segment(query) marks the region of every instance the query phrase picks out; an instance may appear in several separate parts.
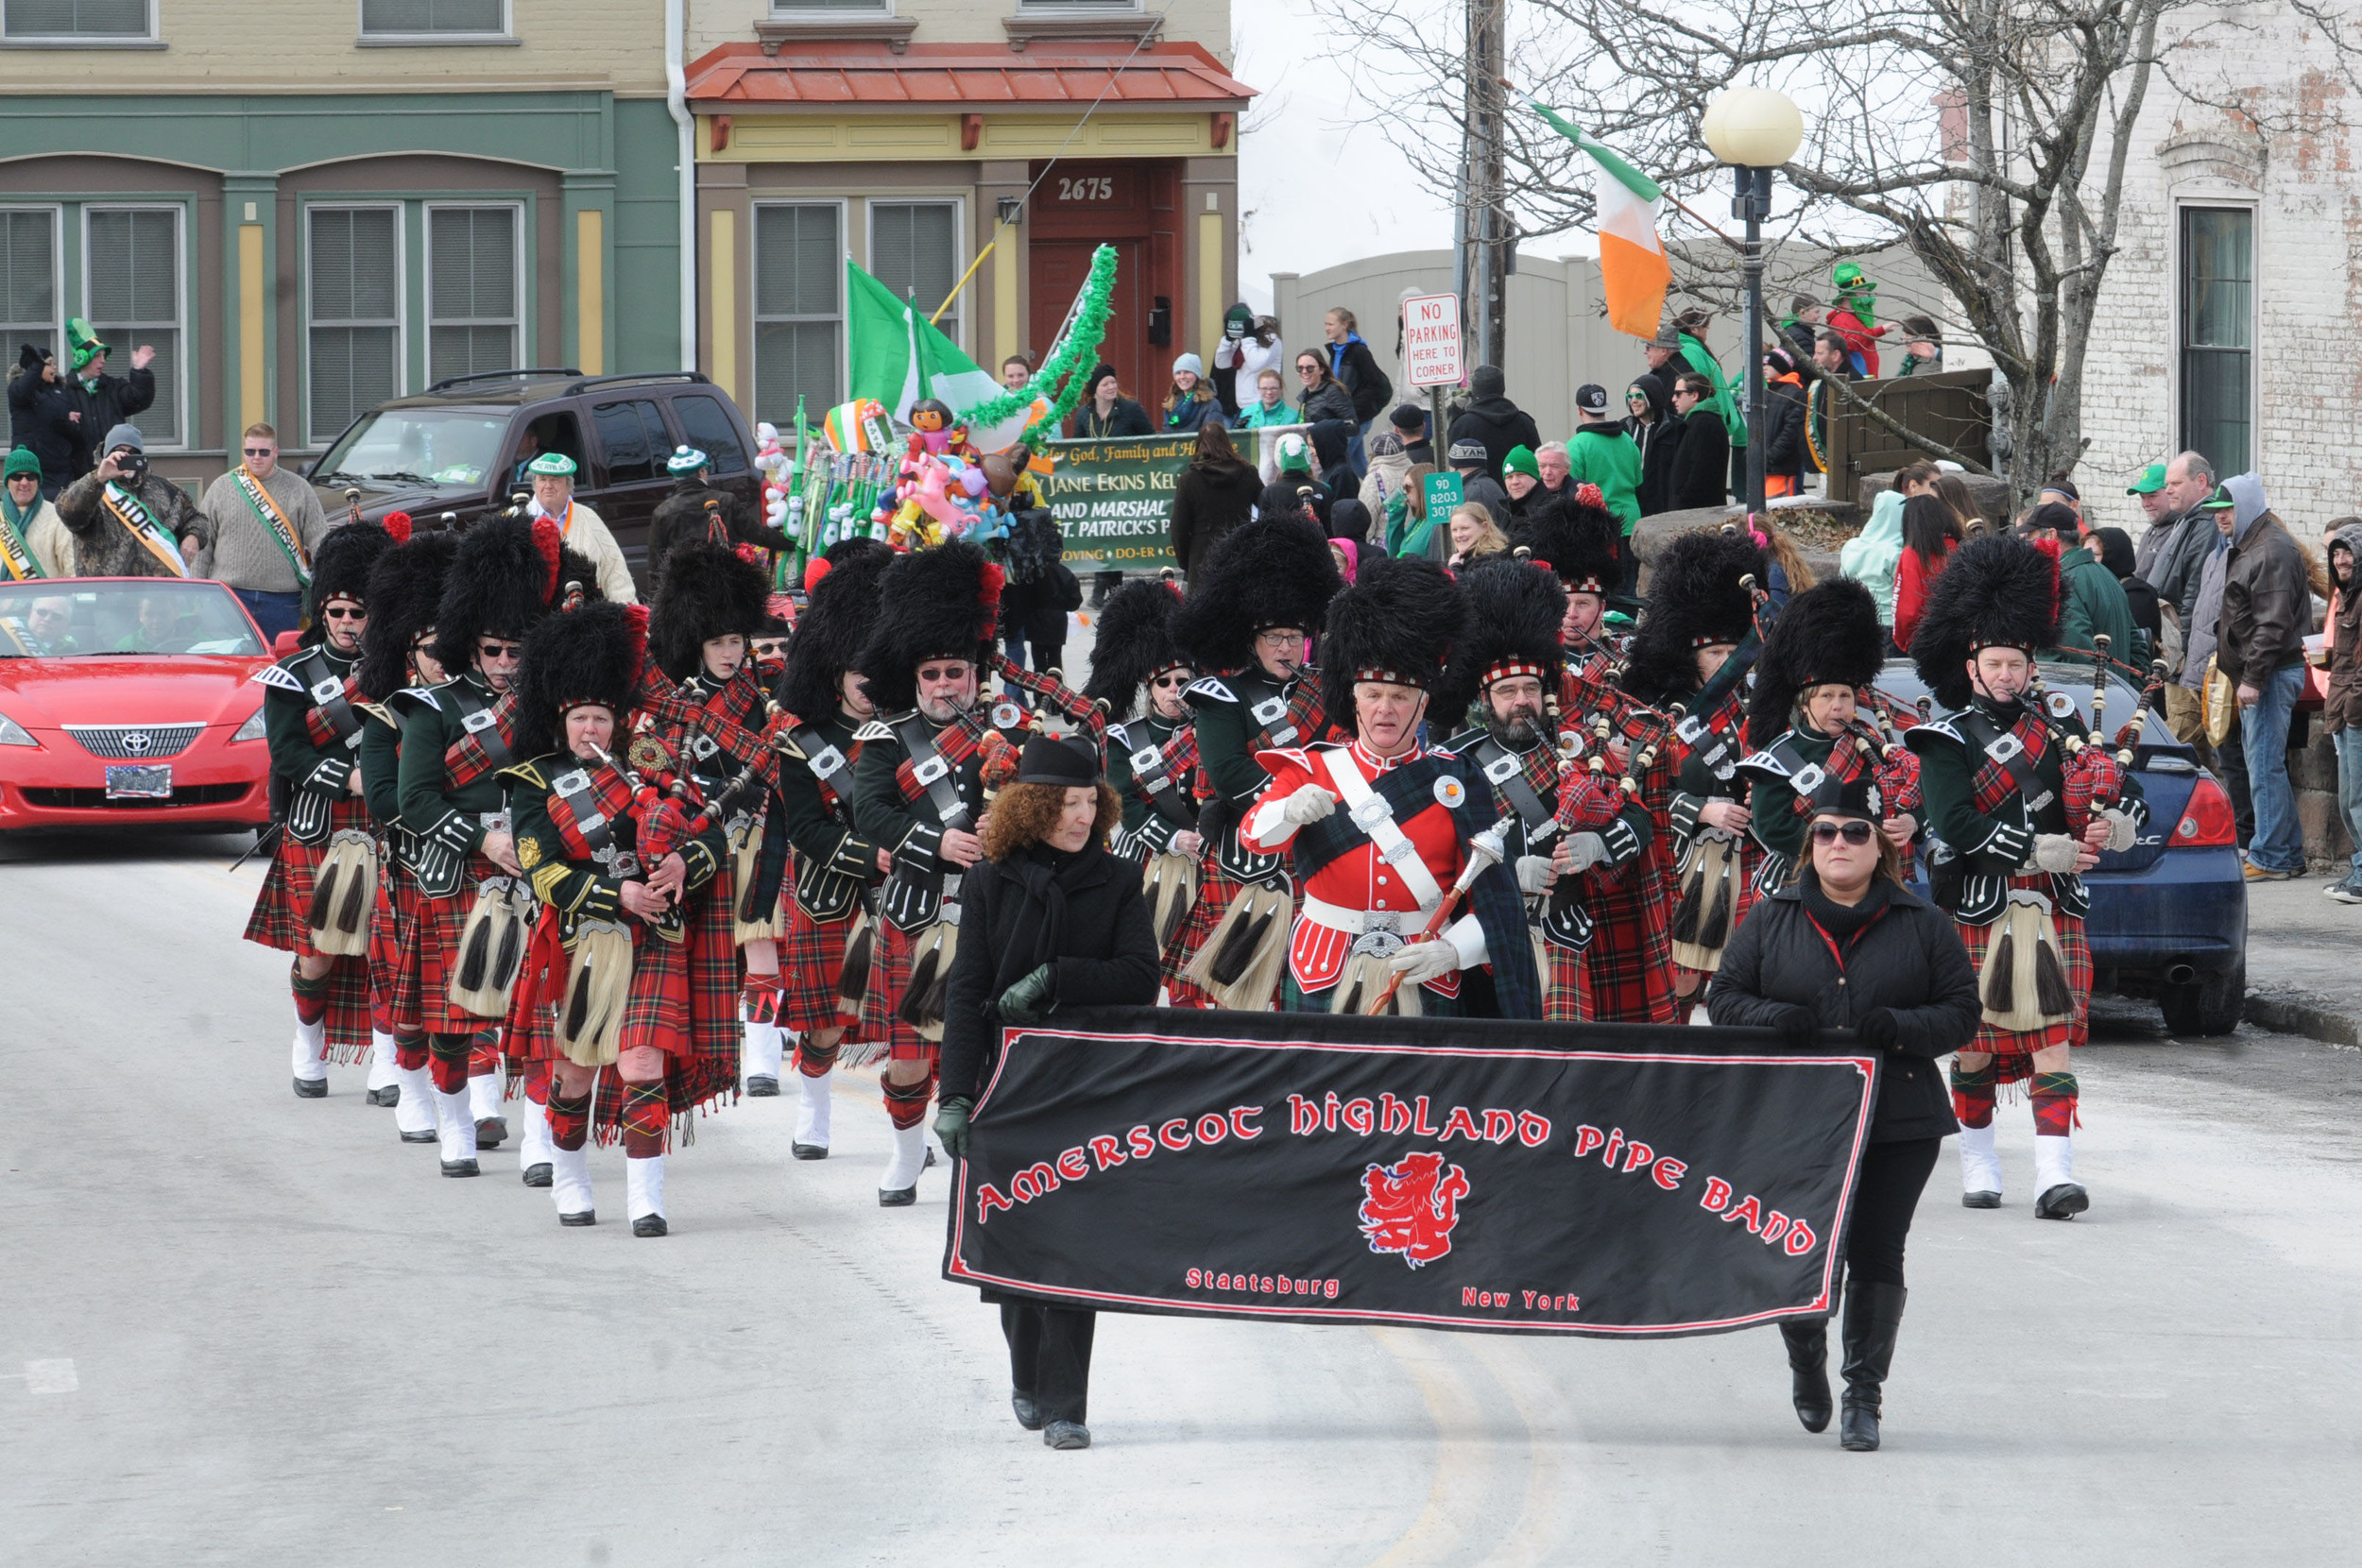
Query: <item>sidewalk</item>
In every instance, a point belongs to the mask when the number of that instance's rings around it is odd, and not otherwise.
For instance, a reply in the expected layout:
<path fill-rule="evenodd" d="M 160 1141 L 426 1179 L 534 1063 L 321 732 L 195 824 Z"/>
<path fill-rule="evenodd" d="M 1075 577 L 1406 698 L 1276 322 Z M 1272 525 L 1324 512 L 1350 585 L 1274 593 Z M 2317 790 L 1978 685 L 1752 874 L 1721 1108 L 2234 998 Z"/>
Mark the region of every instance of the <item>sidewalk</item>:
<path fill-rule="evenodd" d="M 2346 1046 L 2362 1045 L 2362 907 L 2339 904 L 2321 896 L 2330 876 L 2308 873 L 2288 881 L 2250 884 L 2246 1018 L 2263 1027 Z"/>

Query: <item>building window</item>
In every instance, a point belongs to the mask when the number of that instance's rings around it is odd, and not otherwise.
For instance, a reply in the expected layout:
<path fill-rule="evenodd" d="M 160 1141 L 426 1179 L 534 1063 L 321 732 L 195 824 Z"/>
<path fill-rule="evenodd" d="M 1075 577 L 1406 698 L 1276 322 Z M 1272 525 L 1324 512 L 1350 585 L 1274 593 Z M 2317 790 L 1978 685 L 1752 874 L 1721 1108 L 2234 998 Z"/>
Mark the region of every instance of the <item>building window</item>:
<path fill-rule="evenodd" d="M 1103 11 L 1137 11 L 1142 9 L 1140 0 L 1018 0 L 1018 12 Z"/>
<path fill-rule="evenodd" d="M 364 38 L 397 37 L 505 36 L 508 32 L 505 0 L 361 0 L 361 33 Z"/>
<path fill-rule="evenodd" d="M 151 449 L 180 447 L 188 443 L 183 429 L 181 208 L 118 208 L 94 206 L 84 208 L 85 312 L 99 338 L 111 345 L 108 373 L 128 376 L 138 349 L 153 348 L 154 402 L 133 419 Z"/>
<path fill-rule="evenodd" d="M 773 16 L 787 17 L 839 14 L 885 15 L 892 14 L 889 0 L 771 0 L 770 9 Z"/>
<path fill-rule="evenodd" d="M 150 0 L 7 0 L 0 8 L 0 22 L 9 40 L 28 42 L 45 40 L 105 42 L 145 42 L 155 38 Z"/>
<path fill-rule="evenodd" d="M 955 201 L 896 203 L 870 201 L 870 272 L 897 298 L 912 304 L 923 318 L 930 315 L 945 303 L 959 277 L 961 264 L 958 233 L 959 203 Z M 961 342 L 960 305 L 956 300 L 934 324 L 955 343 Z"/>
<path fill-rule="evenodd" d="M 323 447 L 360 414 L 400 392 L 402 310 L 401 221 L 399 209 L 382 206 L 360 208 L 312 207 L 307 214 L 307 431 L 311 444 Z"/>
<path fill-rule="evenodd" d="M 760 204 L 754 211 L 755 416 L 786 427 L 794 418 L 799 397 L 813 425 L 841 400 L 843 354 L 841 344 L 843 256 L 842 209 L 835 203 Z"/>
<path fill-rule="evenodd" d="M 521 367 L 520 209 L 512 206 L 453 207 L 436 206 L 428 208 L 428 381 Z"/>
<path fill-rule="evenodd" d="M 2182 447 L 2208 456 L 2217 474 L 2242 474 L 2252 467 L 2252 357 L 2254 335 L 2253 213 L 2247 209 L 2184 207 L 2181 213 L 2181 372 Z"/>
<path fill-rule="evenodd" d="M 19 345 L 27 344 L 54 355 L 59 342 L 58 275 L 58 226 L 55 209 L 0 209 L 0 351 L 13 366 Z M 70 363 L 59 366 L 60 380 L 71 370 Z"/>

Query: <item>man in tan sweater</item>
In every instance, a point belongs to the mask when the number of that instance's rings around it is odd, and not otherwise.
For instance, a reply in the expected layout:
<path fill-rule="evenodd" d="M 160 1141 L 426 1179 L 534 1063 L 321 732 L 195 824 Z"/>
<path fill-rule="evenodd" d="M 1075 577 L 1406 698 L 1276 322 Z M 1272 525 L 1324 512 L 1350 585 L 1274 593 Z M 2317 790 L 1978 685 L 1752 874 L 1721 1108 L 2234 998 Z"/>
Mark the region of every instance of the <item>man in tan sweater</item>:
<path fill-rule="evenodd" d="M 260 422 L 248 426 L 241 438 L 241 463 L 209 486 L 197 509 L 214 527 L 214 547 L 191 564 L 193 575 L 213 577 L 230 587 L 251 613 L 268 640 L 299 626 L 312 555 L 332 527 L 311 485 L 300 475 L 278 466 L 279 445 L 273 427 Z"/>

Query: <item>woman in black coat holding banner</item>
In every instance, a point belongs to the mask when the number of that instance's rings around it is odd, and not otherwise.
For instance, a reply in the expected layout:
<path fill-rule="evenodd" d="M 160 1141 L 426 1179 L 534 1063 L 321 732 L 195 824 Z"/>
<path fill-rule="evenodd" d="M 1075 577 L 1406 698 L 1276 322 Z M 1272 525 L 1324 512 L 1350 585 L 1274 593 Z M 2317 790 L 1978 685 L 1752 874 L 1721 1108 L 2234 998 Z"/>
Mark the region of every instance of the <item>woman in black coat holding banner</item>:
<path fill-rule="evenodd" d="M 1861 1452 L 1878 1448 L 1882 1386 L 1890 1368 L 1906 1296 L 1903 1264 L 1909 1221 L 1943 1143 L 1958 1127 L 1937 1060 L 1972 1041 L 1982 1011 L 1975 976 L 1951 919 L 1904 886 L 1896 850 L 1880 829 L 1881 805 L 1874 783 L 1826 779 L 1813 796 L 1807 860 L 1794 882 L 1756 903 L 1723 956 L 1709 1000 L 1714 1024 L 1776 1029 L 1790 1047 L 1837 1048 L 1823 1031 L 1851 1029 L 1855 1043 L 1880 1052 L 1877 1101 L 1856 1187 L 1845 1254 L 1842 1447 Z M 1824 1430 L 1831 1415 L 1825 1321 L 1781 1324 L 1791 1368 L 1795 1408 L 1807 1431 Z"/>
<path fill-rule="evenodd" d="M 1140 885 L 1140 865 L 1108 853 L 1107 838 L 1122 818 L 1120 798 L 1100 777 L 1097 757 L 1065 741 L 1037 737 L 1024 746 L 1016 783 L 1001 790 L 984 820 L 982 861 L 967 876 L 964 889 L 961 939 L 949 981 L 941 1058 L 941 1104 L 935 1129 L 949 1154 L 966 1154 L 970 1111 L 998 1062 L 1003 1027 L 1036 1026 L 1063 1008 L 1152 1004 L 1158 990 L 1158 947 Z M 1087 1400 L 1095 1313 L 985 1291 L 984 1300 L 999 1304 L 1011 1358 L 1012 1404 L 1020 1426 L 1042 1430 L 1048 1447 L 1087 1448 Z"/>

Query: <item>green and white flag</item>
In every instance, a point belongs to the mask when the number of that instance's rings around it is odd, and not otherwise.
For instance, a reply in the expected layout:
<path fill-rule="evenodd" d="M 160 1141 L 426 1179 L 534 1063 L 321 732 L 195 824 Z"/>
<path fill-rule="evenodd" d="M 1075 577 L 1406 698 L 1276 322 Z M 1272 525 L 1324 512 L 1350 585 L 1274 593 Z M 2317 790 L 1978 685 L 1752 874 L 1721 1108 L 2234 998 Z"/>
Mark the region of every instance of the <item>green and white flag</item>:
<path fill-rule="evenodd" d="M 974 363 L 911 301 L 897 299 L 889 288 L 847 259 L 847 263 L 849 397 L 875 399 L 906 426 L 912 405 L 924 398 L 936 398 L 957 413 L 997 397 L 1004 390 L 993 376 Z M 1026 411 L 999 426 L 971 430 L 970 437 L 983 452 L 1002 451 L 1021 435 L 1031 413 Z"/>

